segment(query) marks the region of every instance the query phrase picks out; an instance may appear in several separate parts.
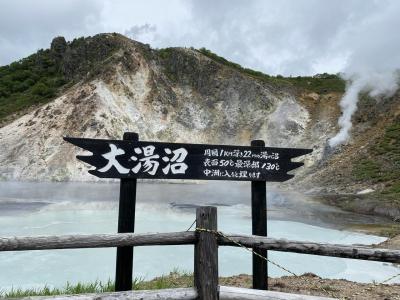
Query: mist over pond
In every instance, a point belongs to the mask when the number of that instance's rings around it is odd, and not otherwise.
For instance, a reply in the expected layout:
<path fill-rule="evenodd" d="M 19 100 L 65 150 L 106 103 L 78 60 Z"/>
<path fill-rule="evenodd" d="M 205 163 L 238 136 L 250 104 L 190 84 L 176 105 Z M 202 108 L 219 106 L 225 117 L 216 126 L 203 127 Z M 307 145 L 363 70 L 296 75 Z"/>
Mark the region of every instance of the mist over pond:
<path fill-rule="evenodd" d="M 0 236 L 22 236 L 100 233 L 117 233 L 117 221 L 119 185 L 115 183 L 43 183 L 21 182 L 0 182 Z M 218 229 L 227 232 L 250 234 L 251 230 L 250 183 L 206 182 L 199 184 L 160 184 L 138 183 L 135 233 L 186 231 L 195 219 L 195 208 L 199 205 L 213 205 L 218 207 Z M 12 287 L 22 287 L 63 286 L 68 282 L 72 283 L 98 280 L 114 279 L 115 265 L 115 248 L 104 249 L 49 250 L 43 251 L 8 252 L 0 253 L 0 288 L 6 290 Z M 385 238 L 343 230 L 346 225 L 379 222 L 379 218 L 352 214 L 315 202 L 307 196 L 291 192 L 284 192 L 268 188 L 268 235 L 275 238 L 281 238 L 345 244 L 369 244 L 382 242 Z M 297 274 L 312 272 L 326 278 L 342 278 L 363 282 L 379 281 L 399 272 L 399 268 L 390 264 L 269 251 L 269 258 L 284 266 Z M 136 247 L 134 254 L 134 277 L 149 279 L 170 272 L 175 268 L 188 271 L 193 271 L 193 246 L 161 246 L 157 247 Z M 226 276 L 244 273 L 251 274 L 251 254 L 244 250 L 231 247 L 219 247 L 220 276 Z M 272 265 L 268 268 L 271 276 L 289 275 Z"/>

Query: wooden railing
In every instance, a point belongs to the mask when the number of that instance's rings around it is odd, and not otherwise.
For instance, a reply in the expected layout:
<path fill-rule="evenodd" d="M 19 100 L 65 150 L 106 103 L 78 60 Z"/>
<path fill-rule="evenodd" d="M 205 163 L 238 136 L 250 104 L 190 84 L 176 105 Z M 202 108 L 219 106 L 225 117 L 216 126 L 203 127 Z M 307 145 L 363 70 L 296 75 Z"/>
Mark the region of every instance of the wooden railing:
<path fill-rule="evenodd" d="M 306 299 L 311 300 L 334 299 L 332 298 L 318 297 L 230 287 L 218 286 L 218 246 L 244 246 L 250 248 L 318 255 L 376 261 L 395 263 L 400 263 L 400 250 L 379 249 L 366 246 L 330 244 L 278 239 L 250 235 L 222 234 L 217 231 L 217 209 L 213 207 L 199 207 L 196 212 L 196 231 L 148 234 L 135 234 L 129 233 L 107 234 L 47 236 L 25 237 L 0 237 L 0 251 L 17 251 L 63 249 L 112 247 L 170 245 L 184 245 L 191 244 L 195 245 L 194 260 L 194 288 L 157 290 L 158 291 L 132 291 L 98 294 L 74 295 L 75 299 L 108 299 L 112 298 L 125 299 L 289 299 Z M 72 296 L 51 297 L 61 299 Z"/>

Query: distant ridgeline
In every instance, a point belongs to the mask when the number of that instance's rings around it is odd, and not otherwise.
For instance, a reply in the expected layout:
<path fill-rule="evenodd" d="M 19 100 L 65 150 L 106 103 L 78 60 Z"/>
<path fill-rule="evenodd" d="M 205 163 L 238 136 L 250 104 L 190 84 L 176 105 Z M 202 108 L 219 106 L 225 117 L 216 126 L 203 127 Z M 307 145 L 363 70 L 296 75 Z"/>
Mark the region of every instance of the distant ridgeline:
<path fill-rule="evenodd" d="M 0 67 L 0 125 L 13 118 L 13 114 L 24 110 L 32 106 L 48 102 L 74 83 L 84 79 L 91 78 L 95 75 L 106 72 L 105 65 L 115 65 L 116 60 L 110 59 L 117 50 L 124 50 L 124 44 L 132 41 L 118 34 L 101 34 L 85 38 L 81 37 L 68 42 L 62 37 L 53 38 L 50 49 L 41 50 L 19 61 Z M 344 89 L 344 81 L 337 75 L 322 74 L 311 77 L 296 77 L 270 76 L 263 73 L 242 67 L 219 56 L 202 47 L 198 52 L 225 66 L 230 67 L 257 80 L 261 80 L 280 86 L 291 86 L 319 93 L 336 92 L 342 93 Z M 169 60 L 179 59 L 178 55 L 182 55 L 178 48 L 168 48 L 157 50 L 153 50 L 146 45 L 135 42 L 139 46 L 148 60 L 160 60 L 168 65 Z"/>
<path fill-rule="evenodd" d="M 236 63 L 229 61 L 205 48 L 200 48 L 198 51 L 203 54 L 216 61 L 236 69 L 241 72 L 260 80 L 266 81 L 282 85 L 290 85 L 299 88 L 314 92 L 321 94 L 332 92 L 336 92 L 343 93 L 345 88 L 345 81 L 336 74 L 329 74 L 325 73 L 312 76 L 306 76 L 284 77 L 281 75 L 273 76 L 257 71 L 248 68 L 244 68 L 240 65 Z"/>

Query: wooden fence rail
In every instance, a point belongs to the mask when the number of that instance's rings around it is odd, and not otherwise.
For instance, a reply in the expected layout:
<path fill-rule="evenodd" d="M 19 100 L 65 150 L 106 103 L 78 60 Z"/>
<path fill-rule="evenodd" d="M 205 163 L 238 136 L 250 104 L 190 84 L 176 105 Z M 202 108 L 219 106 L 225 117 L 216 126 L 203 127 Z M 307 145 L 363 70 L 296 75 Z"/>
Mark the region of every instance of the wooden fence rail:
<path fill-rule="evenodd" d="M 197 240 L 195 232 L 181 232 L 163 233 L 141 234 L 126 233 L 110 234 L 71 235 L 49 236 L 23 237 L 0 237 L 0 251 L 12 251 L 35 250 L 69 249 L 84 248 L 101 248 L 112 247 L 135 246 L 173 245 L 194 244 Z"/>
<path fill-rule="evenodd" d="M 232 241 L 237 242 L 249 248 L 257 247 L 259 249 L 272 250 L 284 252 L 292 252 L 296 253 L 317 255 L 335 257 L 355 259 L 376 261 L 394 263 L 400 263 L 400 250 L 396 250 L 379 248 L 374 248 L 369 246 L 332 244 L 290 240 L 269 238 L 249 235 L 226 235 L 227 238 L 220 237 L 219 242 L 220 245 L 224 245 L 237 246 Z"/>
<path fill-rule="evenodd" d="M 24 237 L 0 237 L 0 251 L 46 250 L 59 249 L 90 248 L 96 248 L 130 246 L 181 245 L 195 244 L 197 240 L 196 232 L 173 232 L 169 233 L 135 234 L 130 233 L 108 234 L 74 235 L 48 236 Z M 400 263 L 400 250 L 382 249 L 359 245 L 348 245 L 317 243 L 312 242 L 270 238 L 250 235 L 226 234 L 225 237 L 218 237 L 218 244 L 222 246 L 238 246 L 233 241 L 240 243 L 249 248 L 256 247 L 260 249 L 287 252 L 356 259 L 386 262 L 393 263 Z"/>
<path fill-rule="evenodd" d="M 177 288 L 175 289 L 149 290 L 137 291 L 128 291 L 108 293 L 100 293 L 72 295 L 49 296 L 41 297 L 26 297 L 22 299 L 43 300 L 144 300 L 142 299 L 151 300 L 167 299 L 184 300 L 193 300 L 198 299 L 198 294 L 196 288 Z M 246 300 L 335 300 L 332 298 L 295 294 L 291 294 L 279 292 L 269 291 L 255 290 L 226 286 L 219 286 L 219 300 L 237 300 L 241 299 Z"/>
<path fill-rule="evenodd" d="M 217 232 L 217 209 L 213 207 L 199 207 L 196 212 L 196 226 L 200 231 L 145 234 L 124 233 L 112 234 L 72 235 L 52 236 L 22 237 L 0 237 L 0 251 L 46 250 L 59 249 L 118 247 L 129 247 L 163 245 L 195 245 L 194 270 L 194 288 L 147 291 L 130 291 L 111 293 L 51 297 L 55 299 L 113 299 L 119 300 L 126 299 L 197 299 L 206 300 L 229 299 L 244 299 L 255 300 L 259 299 L 316 300 L 334 299 L 332 298 L 319 297 L 255 290 L 218 286 L 218 245 L 225 246 L 244 246 L 263 252 L 270 250 L 356 259 L 396 263 L 400 263 L 400 250 L 379 249 L 367 246 L 330 244 L 287 240 L 251 235 L 224 234 Z M 129 276 L 125 276 L 123 280 L 127 281 Z"/>

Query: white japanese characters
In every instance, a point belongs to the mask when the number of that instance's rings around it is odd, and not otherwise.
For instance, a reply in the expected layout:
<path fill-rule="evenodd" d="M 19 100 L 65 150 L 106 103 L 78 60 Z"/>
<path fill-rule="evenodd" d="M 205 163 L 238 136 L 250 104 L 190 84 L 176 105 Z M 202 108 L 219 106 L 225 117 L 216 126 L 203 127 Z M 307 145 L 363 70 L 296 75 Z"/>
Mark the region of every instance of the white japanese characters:
<path fill-rule="evenodd" d="M 244 150 L 236 149 L 230 150 L 215 148 L 208 148 L 204 150 L 203 168 L 204 166 L 203 174 L 207 177 L 227 178 L 228 179 L 259 179 L 262 173 L 276 171 L 280 171 L 280 166 L 278 162 L 275 161 L 279 159 L 279 153 L 263 151 L 256 153 L 251 150 Z M 274 162 L 266 162 L 266 160 L 272 161 Z"/>
<path fill-rule="evenodd" d="M 260 151 L 235 149 L 229 150 L 222 148 L 205 148 L 199 153 L 189 153 L 187 149 L 178 146 L 174 149 L 172 144 L 166 145 L 150 144 L 131 146 L 124 146 L 113 143 L 107 143 L 111 151 L 100 155 L 107 161 L 104 165 L 96 170 L 101 173 L 112 172 L 116 171 L 122 175 L 149 178 L 147 177 L 166 178 L 170 175 L 178 175 L 197 176 L 212 179 L 245 180 L 256 180 L 262 178 L 267 174 L 280 172 L 281 168 L 279 161 L 279 153 L 272 152 L 268 152 L 264 150 Z M 191 171 L 187 173 L 190 165 Z"/>
<path fill-rule="evenodd" d="M 97 170 L 98 171 L 103 173 L 109 171 L 113 166 L 121 174 L 127 174 L 131 172 L 135 174 L 142 173 L 146 173 L 153 176 L 156 174 L 160 166 L 160 154 L 155 153 L 156 147 L 151 145 L 140 147 L 135 147 L 133 150 L 133 155 L 130 156 L 130 161 L 135 162 L 135 166 L 130 169 L 123 165 L 118 161 L 117 157 L 125 154 L 126 151 L 109 142 L 110 152 L 101 155 L 107 160 L 107 164 L 103 167 Z M 164 148 L 159 152 L 163 153 L 161 159 L 163 166 L 162 171 L 164 175 L 173 174 L 184 174 L 188 168 L 188 166 L 185 162 L 188 153 L 186 149 L 180 148 L 173 150 L 169 148 Z"/>
<path fill-rule="evenodd" d="M 155 154 L 154 153 L 155 147 L 150 145 L 145 147 L 140 148 L 138 147 L 134 149 L 134 152 L 139 155 L 143 153 L 144 157 L 140 159 L 137 158 L 137 156 L 131 156 L 131 160 L 136 161 L 140 160 L 139 161 L 137 165 L 133 168 L 131 169 L 133 173 L 137 174 L 142 168 L 142 163 L 143 165 L 143 172 L 146 172 L 151 175 L 155 175 L 157 171 L 160 164 L 157 160 L 158 158 L 159 160 L 159 155 Z"/>
<path fill-rule="evenodd" d="M 212 148 L 214 149 L 208 148 L 204 150 L 204 156 L 211 157 L 229 157 L 234 158 L 263 159 L 278 160 L 279 158 L 279 153 L 274 152 L 262 151 L 259 153 L 255 153 L 251 150 L 244 150 L 234 149 L 229 151 L 224 149 Z"/>
<path fill-rule="evenodd" d="M 163 161 L 168 163 L 166 167 L 162 169 L 163 173 L 168 174 L 170 170 L 172 174 L 184 174 L 188 167 L 183 161 L 184 161 L 188 153 L 186 149 L 182 148 L 177 149 L 172 151 L 168 148 L 163 149 L 167 155 L 172 153 L 174 154 L 172 158 L 171 159 L 165 155 L 162 159 Z"/>
<path fill-rule="evenodd" d="M 281 182 L 291 179 L 295 175 L 287 173 L 305 164 L 299 161 L 293 162 L 292 159 L 312 152 L 312 149 L 263 147 L 259 146 L 221 145 L 176 143 L 170 143 L 150 141 L 140 141 L 136 139 L 112 140 L 64 137 L 65 140 L 92 153 L 88 156 L 80 155 L 76 157 L 96 169 L 88 169 L 89 173 L 100 178 L 132 178 L 155 179 L 212 180 L 257 181 L 266 181 Z"/>
<path fill-rule="evenodd" d="M 119 149 L 118 147 L 113 144 L 109 144 L 111 151 L 107 153 L 102 155 L 104 158 L 108 160 L 108 163 L 102 168 L 97 170 L 100 172 L 106 172 L 110 170 L 113 166 L 116 168 L 119 173 L 124 174 L 128 174 L 130 170 L 120 165 L 116 158 L 117 156 L 125 154 L 125 152 L 123 149 Z"/>

